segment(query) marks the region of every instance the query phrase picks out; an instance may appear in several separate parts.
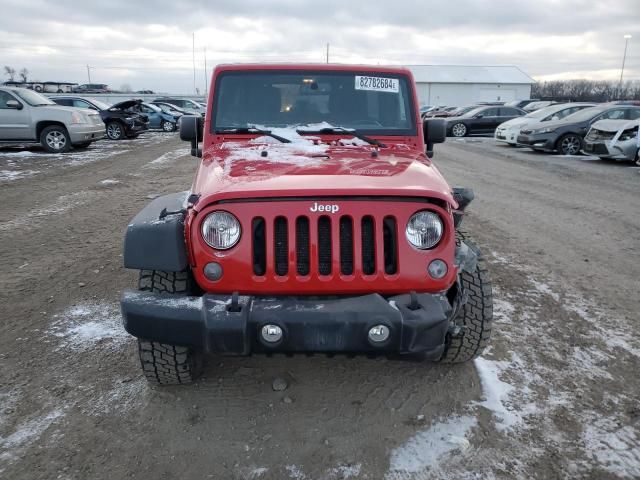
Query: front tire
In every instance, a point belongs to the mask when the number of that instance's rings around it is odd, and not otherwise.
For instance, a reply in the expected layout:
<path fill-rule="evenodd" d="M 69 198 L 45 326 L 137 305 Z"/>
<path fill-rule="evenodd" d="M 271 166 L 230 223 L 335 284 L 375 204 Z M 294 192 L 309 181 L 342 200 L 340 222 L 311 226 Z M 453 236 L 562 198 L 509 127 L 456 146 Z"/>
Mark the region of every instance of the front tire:
<path fill-rule="evenodd" d="M 176 124 L 168 121 L 163 121 L 161 127 L 163 131 L 168 132 L 174 132 L 176 129 Z"/>
<path fill-rule="evenodd" d="M 47 152 L 54 153 L 61 153 L 68 152 L 72 147 L 68 132 L 65 127 L 58 125 L 52 125 L 43 129 L 40 135 L 40 142 L 42 146 Z"/>
<path fill-rule="evenodd" d="M 464 137 L 467 135 L 468 131 L 467 127 L 465 124 L 461 123 L 455 123 L 451 128 L 451 132 L 452 136 L 457 137 Z"/>
<path fill-rule="evenodd" d="M 168 385 L 187 384 L 192 382 L 202 373 L 202 353 L 187 347 L 161 343 L 138 339 L 140 361 L 143 372 L 148 381 L 160 385 Z M 169 272 L 150 270 L 140 270 L 138 289 L 142 291 L 170 294 L 183 295 L 189 294 L 192 290 L 191 285 L 191 279 L 188 272 Z"/>
<path fill-rule="evenodd" d="M 491 335 L 493 312 L 492 288 L 485 260 L 478 247 L 461 232 L 456 232 L 457 239 L 466 243 L 477 255 L 477 262 L 476 269 L 472 272 L 461 271 L 460 278 L 464 291 L 469 295 L 467 301 L 462 307 L 454 320 L 455 324 L 462 329 L 458 336 L 448 338 L 445 351 L 440 361 L 444 363 L 461 363 L 477 358 L 488 345 Z"/>
<path fill-rule="evenodd" d="M 557 141 L 556 147 L 559 153 L 563 155 L 576 155 L 581 152 L 582 146 L 582 139 L 578 135 L 572 134 L 565 134 Z"/>
<path fill-rule="evenodd" d="M 106 128 L 106 132 L 107 136 L 110 140 L 120 140 L 125 137 L 125 133 L 124 126 L 120 122 L 112 121 L 107 124 Z"/>

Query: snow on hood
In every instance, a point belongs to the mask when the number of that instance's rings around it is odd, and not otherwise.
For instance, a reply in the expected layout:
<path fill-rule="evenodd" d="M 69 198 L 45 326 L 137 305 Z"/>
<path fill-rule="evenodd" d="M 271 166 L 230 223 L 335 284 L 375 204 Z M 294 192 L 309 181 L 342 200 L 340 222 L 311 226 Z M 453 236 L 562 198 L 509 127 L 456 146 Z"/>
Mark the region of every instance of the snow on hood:
<path fill-rule="evenodd" d="M 382 149 L 356 138 L 344 138 L 322 142 L 319 137 L 301 135 L 295 131 L 301 127 L 286 128 L 263 128 L 274 134 L 288 139 L 292 143 L 283 143 L 266 135 L 249 140 L 226 141 L 205 148 L 193 191 L 211 199 L 215 197 L 228 198 L 248 195 L 276 196 L 320 194 L 327 195 L 362 194 L 385 191 L 387 195 L 434 196 L 454 204 L 448 184 L 426 156 L 414 147 L 403 144 L 390 144 Z M 316 131 L 331 125 L 318 124 L 305 127 L 305 131 Z"/>
<path fill-rule="evenodd" d="M 624 119 L 606 119 L 604 120 L 599 120 L 593 124 L 593 128 L 603 131 L 612 132 L 616 132 L 620 130 L 626 130 L 633 127 L 640 126 L 640 120 L 635 120 L 631 121 Z"/>

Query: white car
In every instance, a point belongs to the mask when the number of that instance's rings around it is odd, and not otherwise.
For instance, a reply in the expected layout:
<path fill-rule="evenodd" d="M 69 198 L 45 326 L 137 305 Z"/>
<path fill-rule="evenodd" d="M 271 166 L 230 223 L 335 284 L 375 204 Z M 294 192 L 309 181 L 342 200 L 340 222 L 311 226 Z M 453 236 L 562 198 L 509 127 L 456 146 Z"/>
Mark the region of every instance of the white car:
<path fill-rule="evenodd" d="M 499 125 L 495 130 L 494 137 L 498 142 L 504 142 L 512 146 L 517 146 L 517 138 L 521 129 L 530 124 L 544 122 L 552 120 L 559 120 L 582 109 L 595 106 L 593 103 L 564 103 L 550 106 L 537 110 L 526 115 L 509 120 Z"/>
<path fill-rule="evenodd" d="M 635 161 L 640 167 L 640 120 L 601 120 L 594 123 L 585 137 L 583 152 L 588 155 L 595 155 L 602 159 L 606 159 L 626 161 Z"/>

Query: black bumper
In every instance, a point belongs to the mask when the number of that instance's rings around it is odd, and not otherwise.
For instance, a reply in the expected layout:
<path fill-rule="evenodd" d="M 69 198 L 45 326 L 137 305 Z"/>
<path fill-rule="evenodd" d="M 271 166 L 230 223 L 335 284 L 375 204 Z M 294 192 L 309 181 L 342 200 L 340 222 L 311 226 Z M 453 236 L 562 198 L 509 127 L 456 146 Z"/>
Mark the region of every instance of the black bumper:
<path fill-rule="evenodd" d="M 191 347 L 208 352 L 235 355 L 247 355 L 253 352 L 301 352 L 407 354 L 420 354 L 432 359 L 440 358 L 444 350 L 445 337 L 448 331 L 451 306 L 443 294 L 400 295 L 386 299 L 377 294 L 327 299 L 318 298 L 262 297 L 239 296 L 234 303 L 232 296 L 207 294 L 201 297 L 177 297 L 146 292 L 126 291 L 121 301 L 125 329 L 132 335 L 141 339 Z M 262 327 L 269 324 L 279 326 L 283 332 L 283 339 L 273 345 L 261 339 Z M 380 343 L 372 342 L 368 337 L 369 328 L 384 324 L 390 331 L 389 339 Z"/>
<path fill-rule="evenodd" d="M 550 134 L 539 134 L 535 135 L 519 134 L 516 139 L 517 144 L 527 146 L 532 148 L 537 149 L 548 151 L 553 151 L 555 148 L 555 144 L 557 137 L 552 133 Z"/>

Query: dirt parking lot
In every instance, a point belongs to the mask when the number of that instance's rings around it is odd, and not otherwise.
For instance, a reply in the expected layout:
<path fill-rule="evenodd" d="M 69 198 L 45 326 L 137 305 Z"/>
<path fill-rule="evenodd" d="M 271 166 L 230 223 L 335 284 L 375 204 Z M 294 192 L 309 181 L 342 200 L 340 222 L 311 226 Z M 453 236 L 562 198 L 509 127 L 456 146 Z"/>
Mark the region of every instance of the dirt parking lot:
<path fill-rule="evenodd" d="M 122 479 L 127 478 L 238 479 L 385 479 L 640 478 L 640 298 L 640 168 L 588 158 L 544 155 L 497 145 L 489 137 L 451 140 L 436 149 L 436 162 L 452 184 L 474 187 L 477 197 L 465 222 L 490 261 L 495 297 L 495 321 L 492 347 L 474 363 L 454 366 L 353 358 L 212 358 L 198 384 L 177 388 L 150 388 L 140 374 L 135 341 L 122 330 L 117 303 L 122 290 L 134 286 L 136 273 L 122 269 L 122 236 L 129 219 L 154 196 L 188 189 L 196 162 L 175 134 L 149 133 L 134 141 L 98 142 L 83 152 L 54 156 L 8 149 L 0 149 L 0 246 L 2 257 L 0 284 L 0 478 L 12 479 Z M 274 392 L 273 379 L 285 379 L 288 388 Z"/>

